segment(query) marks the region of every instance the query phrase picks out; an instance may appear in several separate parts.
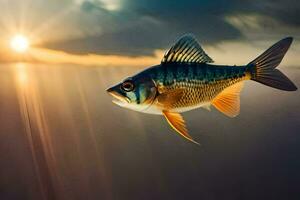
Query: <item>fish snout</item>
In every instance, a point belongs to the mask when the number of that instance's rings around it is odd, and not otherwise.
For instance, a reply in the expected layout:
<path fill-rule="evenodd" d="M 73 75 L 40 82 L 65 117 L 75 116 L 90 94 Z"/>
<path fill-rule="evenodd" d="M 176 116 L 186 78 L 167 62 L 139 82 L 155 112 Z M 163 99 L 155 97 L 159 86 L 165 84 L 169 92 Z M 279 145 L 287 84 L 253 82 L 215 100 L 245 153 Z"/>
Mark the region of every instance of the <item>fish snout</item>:
<path fill-rule="evenodd" d="M 106 88 L 106 92 L 110 94 L 114 91 L 113 88 L 114 87 L 111 87 L 107 89 Z"/>
<path fill-rule="evenodd" d="M 130 103 L 130 102 L 129 98 L 123 95 L 116 90 L 116 86 L 106 89 L 106 92 L 114 98 L 113 102 L 115 103 L 119 102 L 120 104 L 120 102 L 125 103 Z"/>

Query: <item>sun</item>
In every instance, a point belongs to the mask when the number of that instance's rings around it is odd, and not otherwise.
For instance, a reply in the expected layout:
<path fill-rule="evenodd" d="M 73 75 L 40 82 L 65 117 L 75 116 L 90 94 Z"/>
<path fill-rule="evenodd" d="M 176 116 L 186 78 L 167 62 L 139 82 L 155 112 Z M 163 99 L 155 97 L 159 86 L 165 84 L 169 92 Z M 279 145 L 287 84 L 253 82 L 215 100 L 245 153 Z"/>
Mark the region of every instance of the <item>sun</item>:
<path fill-rule="evenodd" d="M 19 53 L 23 53 L 27 51 L 30 45 L 29 42 L 28 38 L 26 36 L 19 34 L 17 35 L 15 35 L 10 41 L 10 46 L 12 49 L 13 50 Z"/>

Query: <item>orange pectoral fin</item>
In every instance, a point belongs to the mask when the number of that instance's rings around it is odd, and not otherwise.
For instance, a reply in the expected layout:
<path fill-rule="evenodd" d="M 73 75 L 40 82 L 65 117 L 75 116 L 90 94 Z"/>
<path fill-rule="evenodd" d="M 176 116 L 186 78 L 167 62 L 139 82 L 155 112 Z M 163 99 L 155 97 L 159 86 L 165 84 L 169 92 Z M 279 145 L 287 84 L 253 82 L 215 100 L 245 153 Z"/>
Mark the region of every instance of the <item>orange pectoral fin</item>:
<path fill-rule="evenodd" d="M 179 113 L 175 113 L 167 111 L 163 111 L 163 114 L 172 128 L 175 130 L 182 136 L 188 140 L 196 144 L 200 145 L 199 143 L 193 140 L 193 139 L 188 133 L 185 122 L 183 118 Z"/>
<path fill-rule="evenodd" d="M 236 84 L 225 89 L 214 99 L 213 98 L 212 104 L 221 112 L 230 117 L 234 117 L 238 115 L 240 111 L 240 91 L 242 90 L 243 84 L 241 81 L 240 83 L 236 83 Z"/>
<path fill-rule="evenodd" d="M 183 89 L 176 89 L 176 90 L 165 92 L 159 95 L 157 99 L 160 106 L 164 107 L 165 110 L 171 109 L 173 105 L 181 99 L 184 91 Z"/>

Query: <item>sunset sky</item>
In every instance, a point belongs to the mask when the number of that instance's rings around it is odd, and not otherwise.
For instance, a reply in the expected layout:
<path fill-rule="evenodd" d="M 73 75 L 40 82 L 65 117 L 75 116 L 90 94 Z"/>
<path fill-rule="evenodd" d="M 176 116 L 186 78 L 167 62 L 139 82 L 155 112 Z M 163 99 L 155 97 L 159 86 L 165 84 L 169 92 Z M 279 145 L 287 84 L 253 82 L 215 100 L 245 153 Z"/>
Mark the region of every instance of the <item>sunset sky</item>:
<path fill-rule="evenodd" d="M 201 109 L 183 113 L 189 132 L 197 142 L 201 143 L 200 147 L 184 139 L 175 133 L 162 116 L 140 113 L 119 107 L 112 103 L 112 97 L 107 94 L 106 89 L 143 69 L 159 63 L 165 51 L 182 35 L 188 33 L 193 33 L 206 52 L 217 64 L 240 65 L 248 63 L 276 42 L 287 36 L 294 36 L 294 42 L 278 68 L 300 88 L 300 0 L 0 0 L 0 183 L 0 200 L 158 200 L 162 199 L 187 200 L 299 200 L 300 166 L 300 91 L 288 92 L 274 89 L 253 81 L 247 81 L 241 95 L 241 114 L 235 118 L 229 118 L 213 108 L 209 111 Z"/>
<path fill-rule="evenodd" d="M 215 61 L 231 64 L 243 64 L 280 39 L 287 36 L 293 36 L 296 40 L 300 39 L 300 20 L 297 16 L 299 11 L 299 2 L 295 0 L 284 1 L 280 0 L 274 2 L 270 0 L 258 1 L 238 1 L 234 0 L 228 1 L 221 0 L 213 1 L 176 1 L 170 0 L 161 1 L 155 0 L 150 1 L 144 0 L 55 0 L 51 1 L 37 0 L 14 0 L 12 4 L 10 0 L 2 0 L 0 4 L 1 13 L 0 26 L 2 30 L 0 34 L 0 61 L 16 61 L 21 60 L 57 63 L 69 63 L 87 65 L 105 65 L 123 63 L 130 65 L 137 65 L 141 63 L 145 65 L 154 64 L 160 60 L 164 52 L 177 38 L 186 33 L 193 33 Z M 16 54 L 9 49 L 9 41 L 17 34 L 21 34 L 27 37 L 32 46 L 23 56 Z M 300 46 L 296 41 L 292 48 L 288 65 L 296 65 L 300 61 L 298 56 L 291 56 L 300 53 Z"/>

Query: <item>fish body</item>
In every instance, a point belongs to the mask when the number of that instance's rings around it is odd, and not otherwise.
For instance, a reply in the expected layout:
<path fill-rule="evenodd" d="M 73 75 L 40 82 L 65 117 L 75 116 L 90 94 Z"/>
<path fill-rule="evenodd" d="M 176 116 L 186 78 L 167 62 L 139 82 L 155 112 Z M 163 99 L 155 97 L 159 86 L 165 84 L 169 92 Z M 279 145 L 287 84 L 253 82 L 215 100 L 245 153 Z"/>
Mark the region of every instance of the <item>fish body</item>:
<path fill-rule="evenodd" d="M 149 68 L 131 77 L 126 78 L 125 80 L 107 90 L 115 99 L 113 102 L 120 106 L 133 110 L 145 113 L 164 115 L 171 127 L 177 131 L 180 135 L 193 142 L 199 144 L 191 138 L 187 130 L 184 119 L 180 113 L 195 109 L 201 107 L 208 109 L 212 105 L 221 112 L 230 117 L 234 117 L 238 115 L 240 111 L 240 93 L 242 89 L 244 80 L 253 80 L 274 88 L 287 91 L 294 91 L 298 89 L 287 77 L 276 68 L 280 63 L 292 42 L 292 38 L 289 37 L 279 41 L 258 57 L 246 65 L 238 66 L 212 65 L 213 61 L 204 51 L 192 35 L 188 34 L 180 38 L 165 54 L 160 64 Z"/>
<path fill-rule="evenodd" d="M 209 106 L 211 101 L 222 91 L 226 88 L 237 83 L 251 78 L 251 69 L 247 66 L 228 66 L 214 65 L 203 63 L 191 63 L 187 64 L 183 63 L 174 63 L 170 64 L 164 64 L 155 66 L 148 69 L 137 75 L 142 77 L 149 76 L 154 81 L 159 93 L 172 93 L 180 90 L 182 93 L 181 98 L 174 102 L 170 105 L 160 104 L 159 101 L 149 102 L 151 105 L 141 112 L 155 114 L 162 114 L 161 110 L 167 109 L 171 111 L 180 113 L 195 109 L 196 108 Z"/>

